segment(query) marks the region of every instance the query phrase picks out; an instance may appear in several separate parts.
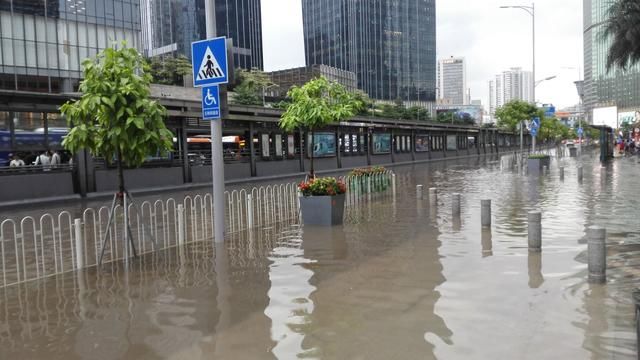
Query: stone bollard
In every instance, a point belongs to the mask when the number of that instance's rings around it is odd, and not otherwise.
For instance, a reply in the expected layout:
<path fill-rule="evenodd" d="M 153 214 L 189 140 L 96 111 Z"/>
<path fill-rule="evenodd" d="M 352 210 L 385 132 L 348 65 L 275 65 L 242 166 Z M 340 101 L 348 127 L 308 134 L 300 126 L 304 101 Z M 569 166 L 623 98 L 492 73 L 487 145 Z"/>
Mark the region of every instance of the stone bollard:
<path fill-rule="evenodd" d="M 178 215 L 177 218 L 178 224 L 177 222 L 178 238 L 178 245 L 180 246 L 184 245 L 185 241 L 185 211 L 183 205 L 179 204 L 177 210 Z"/>
<path fill-rule="evenodd" d="M 76 262 L 75 266 L 76 270 L 80 270 L 84 268 L 84 242 L 83 235 L 82 220 L 78 218 L 79 219 L 74 219 L 75 246 L 75 258 Z"/>
<path fill-rule="evenodd" d="M 637 351 L 638 359 L 640 360 L 640 289 L 635 289 L 637 290 L 634 290 L 632 295 L 633 297 L 633 301 L 635 305 L 635 311 L 636 327 L 637 347 Z"/>
<path fill-rule="evenodd" d="M 593 226 L 588 228 L 587 234 L 588 238 L 588 281 L 591 283 L 606 283 L 606 229 L 598 226 Z"/>
<path fill-rule="evenodd" d="M 559 174 L 560 180 L 564 180 L 564 167 L 560 166 L 559 169 Z"/>
<path fill-rule="evenodd" d="M 482 227 L 491 227 L 491 200 L 481 200 L 481 223 Z"/>
<path fill-rule="evenodd" d="M 431 206 L 437 206 L 437 189 L 435 188 L 430 188 L 429 191 L 429 198 Z"/>
<path fill-rule="evenodd" d="M 452 196 L 452 216 L 455 218 L 459 218 L 461 214 L 461 194 L 455 192 Z"/>
<path fill-rule="evenodd" d="M 546 165 L 544 165 L 542 171 L 542 175 L 545 176 L 548 174 L 548 166 Z"/>
<path fill-rule="evenodd" d="M 417 199 L 423 199 L 423 185 L 417 185 L 416 188 L 416 195 Z"/>
<path fill-rule="evenodd" d="M 583 181 L 583 168 L 584 167 L 580 166 L 578 168 L 578 181 L 581 182 Z"/>
<path fill-rule="evenodd" d="M 528 243 L 529 251 L 534 252 L 541 252 L 541 241 L 542 243 L 541 233 L 542 229 L 541 224 L 541 212 L 537 211 L 533 211 L 528 213 Z"/>

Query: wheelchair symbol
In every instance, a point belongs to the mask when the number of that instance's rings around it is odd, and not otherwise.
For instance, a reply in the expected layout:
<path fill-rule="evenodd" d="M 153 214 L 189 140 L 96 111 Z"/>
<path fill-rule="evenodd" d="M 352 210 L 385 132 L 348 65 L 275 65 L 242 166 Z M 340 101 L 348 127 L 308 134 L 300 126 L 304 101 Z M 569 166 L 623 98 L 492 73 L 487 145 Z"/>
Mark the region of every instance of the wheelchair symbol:
<path fill-rule="evenodd" d="M 216 98 L 212 96 L 211 91 L 210 89 L 207 89 L 207 94 L 204 99 L 205 105 L 210 106 L 217 104 Z"/>

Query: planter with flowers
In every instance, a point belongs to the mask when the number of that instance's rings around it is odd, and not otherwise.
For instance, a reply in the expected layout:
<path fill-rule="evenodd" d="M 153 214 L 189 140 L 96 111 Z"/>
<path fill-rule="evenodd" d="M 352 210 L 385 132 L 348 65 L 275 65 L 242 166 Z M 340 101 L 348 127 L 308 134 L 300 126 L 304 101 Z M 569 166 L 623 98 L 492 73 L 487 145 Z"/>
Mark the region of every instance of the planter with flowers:
<path fill-rule="evenodd" d="M 342 181 L 332 177 L 310 179 L 299 184 L 299 189 L 301 193 L 300 202 L 301 211 L 304 224 L 309 225 L 319 225 L 330 226 L 342 224 L 343 218 L 346 187 Z"/>

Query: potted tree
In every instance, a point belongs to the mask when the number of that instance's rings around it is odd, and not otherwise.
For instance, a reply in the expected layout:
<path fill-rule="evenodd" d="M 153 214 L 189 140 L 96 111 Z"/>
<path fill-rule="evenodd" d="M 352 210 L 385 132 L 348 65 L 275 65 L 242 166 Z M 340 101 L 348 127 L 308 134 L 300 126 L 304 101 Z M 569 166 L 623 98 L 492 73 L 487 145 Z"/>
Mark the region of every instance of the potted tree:
<path fill-rule="evenodd" d="M 164 119 L 166 112 L 164 107 L 150 98 L 150 85 L 152 79 L 149 66 L 135 48 L 128 48 L 124 42 L 120 48 L 108 48 L 98 54 L 96 58 L 85 60 L 83 64 L 84 78 L 80 85 L 81 98 L 68 102 L 61 107 L 61 112 L 67 119 L 71 130 L 63 142 L 63 146 L 72 153 L 87 149 L 92 155 L 104 157 L 108 164 L 117 164 L 118 182 L 118 190 L 114 195 L 107 226 L 102 242 L 102 247 L 99 264 L 102 260 L 108 235 L 112 228 L 111 224 L 114 218 L 116 204 L 120 204 L 124 211 L 123 237 L 125 242 L 124 248 L 128 250 L 130 245 L 135 258 L 135 249 L 129 224 L 128 204 L 133 201 L 126 188 L 124 178 L 124 167 L 140 167 L 149 156 L 166 153 L 173 149 L 172 134 L 165 126 Z"/>
<path fill-rule="evenodd" d="M 293 86 L 287 94 L 291 101 L 287 106 L 280 121 L 280 127 L 286 131 L 291 132 L 301 129 L 308 131 L 311 135 L 309 180 L 300 184 L 300 190 L 303 195 L 300 200 L 304 224 L 333 225 L 341 224 L 344 205 L 344 195 L 346 189 L 343 183 L 332 177 L 317 179 L 315 175 L 314 162 L 315 145 L 314 140 L 314 131 L 325 126 L 345 120 L 355 115 L 362 108 L 362 102 L 338 83 L 330 82 L 323 76 L 310 81 L 301 87 Z"/>

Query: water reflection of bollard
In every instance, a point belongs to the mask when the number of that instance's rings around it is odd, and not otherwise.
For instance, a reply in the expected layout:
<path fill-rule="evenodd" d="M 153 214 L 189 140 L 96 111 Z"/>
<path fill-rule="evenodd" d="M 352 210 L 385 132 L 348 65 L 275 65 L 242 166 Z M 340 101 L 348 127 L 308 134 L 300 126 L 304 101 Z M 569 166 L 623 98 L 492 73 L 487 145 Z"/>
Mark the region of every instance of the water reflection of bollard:
<path fill-rule="evenodd" d="M 429 191 L 429 195 L 430 205 L 433 206 L 437 206 L 437 189 L 435 188 L 430 188 Z"/>
<path fill-rule="evenodd" d="M 423 185 L 417 185 L 416 188 L 416 195 L 417 199 L 423 199 Z"/>
<path fill-rule="evenodd" d="M 584 167 L 580 166 L 578 168 L 578 181 L 581 182 L 583 181 L 583 168 Z"/>
<path fill-rule="evenodd" d="M 84 244 L 82 224 L 82 219 L 74 219 L 75 244 L 75 250 L 76 270 L 80 270 L 84 268 Z"/>
<path fill-rule="evenodd" d="M 602 166 L 600 170 L 600 175 L 601 183 L 606 183 L 607 174 L 607 170 L 606 167 Z"/>
<path fill-rule="evenodd" d="M 486 228 L 481 230 L 481 236 L 482 256 L 485 257 L 491 256 L 493 255 L 492 250 L 492 232 L 490 228 Z"/>
<path fill-rule="evenodd" d="M 459 218 L 461 213 L 461 194 L 457 193 L 456 193 L 452 195 L 452 216 L 455 218 Z"/>
<path fill-rule="evenodd" d="M 559 174 L 560 180 L 564 180 L 564 168 L 565 167 L 561 166 L 559 168 Z"/>
<path fill-rule="evenodd" d="M 180 246 L 184 245 L 185 237 L 185 223 L 184 219 L 185 217 L 185 213 L 184 208 L 182 204 L 179 204 L 177 209 L 178 215 L 178 222 L 177 226 L 178 234 L 178 245 Z"/>
<path fill-rule="evenodd" d="M 528 213 L 528 243 L 529 251 L 534 252 L 541 252 L 541 213 L 538 211 L 533 211 Z"/>
<path fill-rule="evenodd" d="M 491 227 L 491 200 L 481 200 L 481 223 L 482 227 Z"/>
<path fill-rule="evenodd" d="M 593 226 L 588 228 L 587 234 L 588 238 L 588 281 L 592 283 L 602 283 L 606 282 L 606 229 L 598 226 Z"/>
<path fill-rule="evenodd" d="M 544 278 L 541 270 L 542 264 L 541 265 L 542 254 L 538 253 L 529 253 L 528 258 L 528 263 L 529 287 L 533 289 L 538 288 L 544 283 Z"/>
<path fill-rule="evenodd" d="M 548 174 L 548 166 L 546 165 L 544 165 L 542 171 L 542 175 L 545 176 Z"/>

